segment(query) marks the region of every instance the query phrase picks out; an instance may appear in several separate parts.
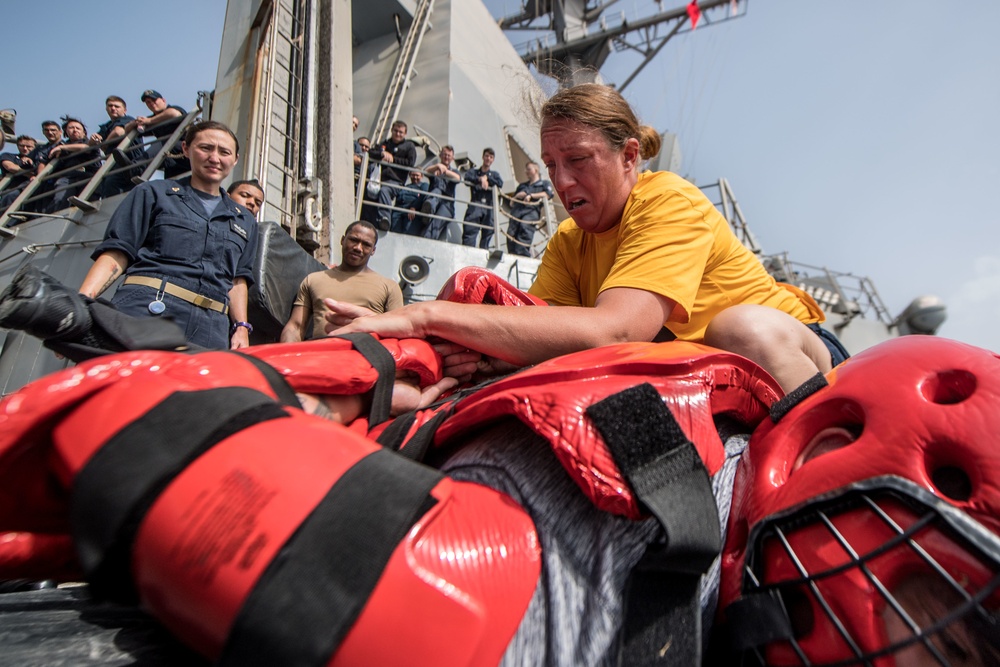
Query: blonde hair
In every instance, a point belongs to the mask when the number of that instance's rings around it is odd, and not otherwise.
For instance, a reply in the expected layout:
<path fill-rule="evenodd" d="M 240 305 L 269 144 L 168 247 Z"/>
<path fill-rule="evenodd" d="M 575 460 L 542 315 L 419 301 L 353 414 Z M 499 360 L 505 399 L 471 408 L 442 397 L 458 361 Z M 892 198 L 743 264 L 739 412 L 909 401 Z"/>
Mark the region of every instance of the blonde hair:
<path fill-rule="evenodd" d="M 585 83 L 561 90 L 543 103 L 540 114 L 543 125 L 549 119 L 566 119 L 597 129 L 615 150 L 621 150 L 630 138 L 638 139 L 640 146 L 640 157 L 644 160 L 654 157 L 659 153 L 662 141 L 658 132 L 649 125 L 641 125 L 632 108 L 619 92 L 608 86 L 594 83 Z"/>

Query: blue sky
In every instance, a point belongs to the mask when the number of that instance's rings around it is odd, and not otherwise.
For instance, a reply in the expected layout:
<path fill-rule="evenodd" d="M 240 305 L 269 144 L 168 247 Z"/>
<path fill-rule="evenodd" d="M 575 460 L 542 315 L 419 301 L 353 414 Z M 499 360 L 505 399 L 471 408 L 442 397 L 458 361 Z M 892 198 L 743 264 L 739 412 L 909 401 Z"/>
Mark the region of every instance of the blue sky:
<path fill-rule="evenodd" d="M 932 293 L 947 302 L 949 317 L 939 334 L 1000 352 L 1000 222 L 993 197 L 1000 179 L 1000 136 L 997 131 L 1000 102 L 1000 3 L 990 0 L 944 3 L 939 0 L 812 0 L 751 0 L 746 17 L 679 37 L 624 91 L 648 124 L 680 133 L 685 175 L 701 185 L 727 177 L 756 236 L 768 254 L 786 251 L 794 261 L 870 277 L 892 314 L 899 313 L 915 296 Z M 3 3 L 4 37 L 31 33 L 33 45 L 44 34 L 44 45 L 4 60 L 0 107 L 18 110 L 18 130 L 38 136 L 40 121 L 65 114 L 78 115 L 92 128 L 106 119 L 102 102 L 109 93 L 124 96 L 133 115 L 147 112 L 138 97 L 144 88 L 157 88 L 170 102 L 190 109 L 198 92 L 214 87 L 225 0 L 172 0 L 167 11 L 150 2 L 7 0 Z M 614 55 L 604 71 L 609 81 L 622 81 L 632 71 L 630 55 Z M 654 0 L 621 0 L 616 11 L 647 13 Z M 521 0 L 487 0 L 495 15 L 514 12 Z M 664 0 L 665 7 L 683 4 L 682 0 Z"/>

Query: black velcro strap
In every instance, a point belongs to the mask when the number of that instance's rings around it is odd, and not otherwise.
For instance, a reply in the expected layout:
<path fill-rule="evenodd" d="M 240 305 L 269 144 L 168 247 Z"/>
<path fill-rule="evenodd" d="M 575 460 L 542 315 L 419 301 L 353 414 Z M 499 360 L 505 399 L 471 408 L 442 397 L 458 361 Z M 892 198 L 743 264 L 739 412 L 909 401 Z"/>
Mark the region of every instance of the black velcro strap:
<path fill-rule="evenodd" d="M 219 666 L 280 665 L 287 667 L 316 667 L 326 665 L 363 608 L 395 549 L 410 529 L 436 502 L 429 492 L 444 477 L 437 471 L 415 464 L 383 448 L 359 461 L 336 482 L 331 490 L 278 553 L 240 610 L 219 661 Z"/>
<path fill-rule="evenodd" d="M 474 386 L 454 391 L 447 396 L 424 408 L 412 411 L 396 418 L 393 423 L 386 427 L 376 440 L 382 446 L 395 451 L 400 451 L 406 457 L 416 461 L 423 461 L 439 426 L 454 413 L 459 403 L 464 399 L 474 395 L 480 390 L 510 375 L 506 375 L 488 379 Z M 405 439 L 416 419 L 417 414 L 441 409 L 433 418 L 420 427 L 410 440 Z"/>
<path fill-rule="evenodd" d="M 770 409 L 770 417 L 772 422 L 776 423 L 786 414 L 799 403 L 804 400 L 809 396 L 828 385 L 827 381 L 822 373 L 818 373 L 773 404 Z"/>
<path fill-rule="evenodd" d="M 621 665 L 630 667 L 638 665 L 689 667 L 703 664 L 700 658 L 702 635 L 699 591 L 700 577 L 689 574 L 667 574 L 663 572 L 638 568 L 631 573 L 626 587 L 624 617 L 619 655 Z"/>
<path fill-rule="evenodd" d="M 237 387 L 228 387 L 200 391 L 174 393 L 113 436 L 84 466 L 74 480 L 71 503 L 71 528 L 80 563 L 96 594 L 131 602 L 135 599 L 130 580 L 129 554 L 137 530 L 148 509 L 167 485 L 197 457 L 228 436 L 260 422 L 288 416 L 271 398 L 255 390 Z"/>
<path fill-rule="evenodd" d="M 412 427 L 416 420 L 417 411 L 412 411 L 395 418 L 382 432 L 375 441 L 382 446 L 394 451 L 398 451 L 404 443 L 406 435 Z"/>
<path fill-rule="evenodd" d="M 721 550 L 720 523 L 708 473 L 695 447 L 687 438 L 654 387 L 646 383 L 623 391 L 590 406 L 586 412 L 597 428 L 641 504 L 659 520 L 666 533 L 666 546 L 661 548 L 651 546 L 631 575 L 627 591 L 620 655 L 621 664 L 686 666 L 701 664 L 702 645 L 699 592 L 700 578 Z"/>
<path fill-rule="evenodd" d="M 670 559 L 669 569 L 700 574 L 706 571 L 721 549 L 720 523 L 708 473 L 695 447 L 687 438 L 654 387 L 647 383 L 630 388 L 592 405 L 586 411 L 609 448 L 617 464 L 640 501 L 662 523 L 667 535 L 666 557 Z"/>
<path fill-rule="evenodd" d="M 761 647 L 774 641 L 793 639 L 794 631 L 786 609 L 778 592 L 772 589 L 746 594 L 726 607 L 724 623 L 721 634 L 728 649 L 738 654 L 751 649 Z"/>
<path fill-rule="evenodd" d="M 402 456 L 414 461 L 423 461 L 425 458 L 439 426 L 453 413 L 453 408 L 449 406 L 439 412 L 421 426 L 399 451 Z"/>
<path fill-rule="evenodd" d="M 241 354 L 241 358 L 245 359 L 257 368 L 267 381 L 278 400 L 283 405 L 298 408 L 302 407 L 294 391 L 283 376 L 274 367 L 255 357 Z"/>
<path fill-rule="evenodd" d="M 388 449 L 399 452 L 403 456 L 413 461 L 422 462 L 425 458 L 439 426 L 454 412 L 454 403 L 441 408 L 430 420 L 420 426 L 408 440 L 406 437 L 416 420 L 416 416 L 420 411 L 411 412 L 396 418 L 377 438 L 377 442 Z M 431 407 L 424 410 L 431 410 L 435 408 Z"/>
<path fill-rule="evenodd" d="M 350 341 L 355 349 L 371 364 L 378 374 L 378 378 L 373 389 L 372 403 L 369 412 L 369 429 L 387 420 L 390 415 L 391 402 L 396 370 L 395 360 L 382 344 L 377 341 L 371 334 L 363 333 L 350 333 L 334 336 Z"/>

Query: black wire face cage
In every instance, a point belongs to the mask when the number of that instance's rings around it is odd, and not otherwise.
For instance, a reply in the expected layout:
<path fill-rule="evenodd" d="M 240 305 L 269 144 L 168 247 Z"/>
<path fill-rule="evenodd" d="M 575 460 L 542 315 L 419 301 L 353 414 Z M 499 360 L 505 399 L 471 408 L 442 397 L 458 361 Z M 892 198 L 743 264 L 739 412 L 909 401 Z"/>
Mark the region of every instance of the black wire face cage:
<path fill-rule="evenodd" d="M 750 533 L 743 585 L 743 596 L 754 610 L 734 630 L 742 638 L 744 664 L 831 666 L 850 665 L 890 666 L 895 665 L 1000 665 L 1000 538 L 966 514 L 927 490 L 896 476 L 868 480 L 760 522 Z"/>

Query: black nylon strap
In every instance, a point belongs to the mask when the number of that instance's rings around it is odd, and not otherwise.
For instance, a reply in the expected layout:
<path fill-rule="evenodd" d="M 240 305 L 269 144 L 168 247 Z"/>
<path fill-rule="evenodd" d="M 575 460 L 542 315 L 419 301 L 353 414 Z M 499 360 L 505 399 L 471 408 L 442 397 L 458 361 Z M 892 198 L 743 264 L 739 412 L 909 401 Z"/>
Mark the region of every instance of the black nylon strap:
<path fill-rule="evenodd" d="M 428 406 L 399 416 L 382 432 L 376 440 L 382 446 L 395 451 L 401 451 L 406 457 L 416 461 L 423 461 L 427 451 L 432 442 L 437 429 L 443 421 L 452 415 L 461 401 L 482 389 L 509 376 L 509 375 L 489 379 L 474 386 L 458 390 Z M 406 436 L 416 419 L 417 414 L 435 410 L 442 408 L 433 418 L 420 427 L 408 442 Z"/>
<path fill-rule="evenodd" d="M 622 667 L 653 665 L 659 666 L 696 667 L 702 664 L 700 657 L 702 632 L 699 587 L 700 577 L 689 574 L 666 574 L 661 571 L 635 569 L 629 578 L 625 594 L 624 619 L 619 657 Z"/>
<path fill-rule="evenodd" d="M 707 472 L 698 452 L 685 435 L 655 389 L 650 384 L 640 384 L 592 405 L 586 411 L 611 451 L 616 462 L 641 502 L 662 524 L 667 534 L 666 563 L 673 570 L 700 574 L 706 571 L 721 549 L 721 532 L 716 504 Z"/>
<path fill-rule="evenodd" d="M 414 461 L 423 461 L 426 456 L 438 428 L 453 412 L 453 408 L 449 407 L 442 410 L 420 427 L 398 452 L 403 456 Z"/>
<path fill-rule="evenodd" d="M 668 540 L 664 548 L 650 547 L 630 579 L 629 590 L 639 594 L 627 596 L 620 657 L 622 665 L 698 665 L 701 661 L 701 635 L 699 581 L 721 549 L 720 523 L 709 477 L 697 450 L 685 435 L 655 389 L 650 384 L 640 384 L 592 405 L 586 410 L 642 505 L 660 521 Z"/>
<path fill-rule="evenodd" d="M 362 610 L 394 550 L 418 518 L 427 512 L 436 502 L 429 492 L 444 477 L 437 471 L 415 464 L 383 448 L 359 461 L 334 484 L 330 491 L 279 552 L 245 602 L 236 619 L 218 664 L 222 666 L 279 665 L 286 667 L 318 667 L 327 663 Z"/>
<path fill-rule="evenodd" d="M 394 357 L 370 334 L 364 333 L 349 333 L 336 336 L 351 342 L 353 347 L 371 364 L 378 374 L 378 378 L 374 386 L 372 402 L 369 412 L 369 429 L 389 419 L 396 368 Z"/>
<path fill-rule="evenodd" d="M 134 599 L 130 580 L 129 553 L 138 527 L 150 506 L 169 483 L 192 461 L 226 437 L 257 423 L 288 416 L 269 396 L 248 388 L 228 387 L 194 392 L 174 393 L 112 437 L 84 466 L 74 480 L 71 502 L 71 528 L 79 560 L 95 592 L 108 597 L 130 601 Z"/>
<path fill-rule="evenodd" d="M 757 648 L 774 641 L 793 639 L 794 632 L 786 609 L 777 591 L 772 589 L 745 594 L 726 608 L 722 634 L 729 648 L 739 654 L 750 649 Z"/>
<path fill-rule="evenodd" d="M 823 374 L 818 373 L 790 392 L 772 405 L 769 412 L 772 422 L 776 423 L 798 404 L 814 393 L 827 386 L 829 384 Z"/>
<path fill-rule="evenodd" d="M 412 411 L 395 418 L 383 431 L 375 441 L 382 446 L 394 451 L 398 451 L 405 442 L 405 437 L 416 420 L 417 411 Z"/>
<path fill-rule="evenodd" d="M 398 417 L 378 436 L 377 442 L 388 449 L 399 452 L 403 456 L 413 461 L 423 462 L 440 424 L 454 413 L 454 404 L 444 407 L 429 420 L 420 426 L 407 441 L 406 437 L 416 420 L 416 416 L 420 411 L 414 411 Z M 435 409 L 431 407 L 424 410 Z"/>
<path fill-rule="evenodd" d="M 274 392 L 279 402 L 286 406 L 298 408 L 302 407 L 294 391 L 289 385 L 285 379 L 274 367 L 255 357 L 241 354 L 240 357 L 246 360 L 256 367 L 266 380 Z M 235 351 L 234 354 L 240 354 Z"/>

